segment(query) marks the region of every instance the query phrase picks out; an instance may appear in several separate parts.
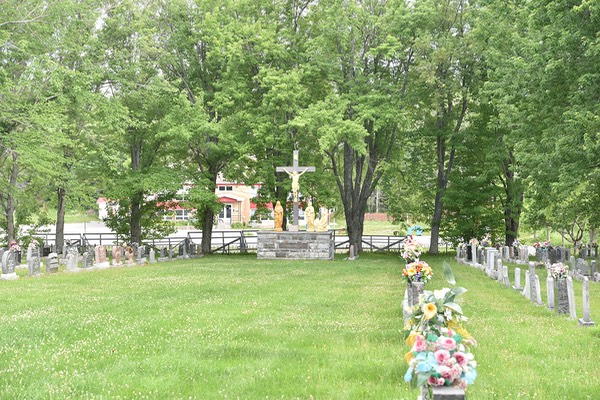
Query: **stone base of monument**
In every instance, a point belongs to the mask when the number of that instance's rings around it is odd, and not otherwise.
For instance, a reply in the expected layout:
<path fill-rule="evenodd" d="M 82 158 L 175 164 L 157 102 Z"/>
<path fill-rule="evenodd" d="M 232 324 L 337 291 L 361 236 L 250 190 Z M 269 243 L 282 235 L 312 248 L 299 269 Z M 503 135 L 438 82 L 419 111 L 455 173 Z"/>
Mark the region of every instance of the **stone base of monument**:
<path fill-rule="evenodd" d="M 585 321 L 584 319 L 580 318 L 579 320 L 578 318 L 579 326 L 589 327 L 587 326 L 594 326 L 595 324 L 595 322 L 590 320 L 591 321 Z"/>
<path fill-rule="evenodd" d="M 1 274 L 0 276 L 0 280 L 16 280 L 19 278 L 17 274 L 15 273 L 11 273 L 7 274 Z"/>
<path fill-rule="evenodd" d="M 257 232 L 257 259 L 317 260 L 334 260 L 334 249 L 333 232 L 295 232 L 286 231 L 282 232 Z"/>
<path fill-rule="evenodd" d="M 94 264 L 94 268 L 98 269 L 102 269 L 109 268 L 110 266 L 109 262 L 101 262 L 103 263 Z"/>

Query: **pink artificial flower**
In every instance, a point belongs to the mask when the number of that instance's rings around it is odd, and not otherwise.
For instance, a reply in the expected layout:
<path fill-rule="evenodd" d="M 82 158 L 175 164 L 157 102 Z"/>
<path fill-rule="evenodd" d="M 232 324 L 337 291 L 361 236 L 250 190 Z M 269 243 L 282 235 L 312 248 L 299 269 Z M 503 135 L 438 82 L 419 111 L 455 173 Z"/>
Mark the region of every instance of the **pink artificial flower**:
<path fill-rule="evenodd" d="M 427 346 L 425 339 L 421 336 L 417 336 L 414 346 L 414 352 L 421 352 L 426 350 Z"/>
<path fill-rule="evenodd" d="M 446 350 L 439 350 L 434 353 L 434 357 L 436 361 L 439 365 L 444 365 L 450 358 L 450 353 Z"/>
<path fill-rule="evenodd" d="M 465 390 L 467 386 L 467 385 L 466 381 L 462 380 L 461 380 L 459 384 L 459 388 Z"/>
<path fill-rule="evenodd" d="M 440 338 L 442 347 L 447 350 L 454 350 L 456 347 L 456 343 L 454 339 L 452 338 L 446 337 L 442 337 L 444 338 Z"/>
<path fill-rule="evenodd" d="M 443 365 L 439 367 L 439 373 L 441 374 L 442 378 L 452 381 L 452 369 L 448 367 Z"/>
<path fill-rule="evenodd" d="M 460 366 L 464 366 L 468 364 L 468 360 L 466 354 L 462 352 L 458 351 L 453 354 L 453 356 L 457 362 Z"/>
<path fill-rule="evenodd" d="M 438 384 L 439 386 L 443 386 L 445 383 L 445 379 L 443 378 L 438 378 Z"/>
<path fill-rule="evenodd" d="M 430 376 L 428 379 L 428 384 L 430 384 L 432 386 L 440 386 L 438 378 L 434 377 L 435 376 Z M 442 385 L 443 383 L 443 378 L 442 380 Z"/>

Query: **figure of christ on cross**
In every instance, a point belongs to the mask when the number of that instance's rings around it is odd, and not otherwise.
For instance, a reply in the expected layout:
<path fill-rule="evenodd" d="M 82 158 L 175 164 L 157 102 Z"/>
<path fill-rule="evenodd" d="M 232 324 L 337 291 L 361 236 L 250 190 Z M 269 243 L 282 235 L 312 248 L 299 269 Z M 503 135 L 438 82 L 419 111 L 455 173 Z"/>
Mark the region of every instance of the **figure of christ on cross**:
<path fill-rule="evenodd" d="M 276 167 L 276 172 L 285 172 L 289 175 L 292 180 L 292 189 L 294 205 L 293 218 L 293 224 L 296 228 L 298 225 L 298 217 L 299 213 L 298 204 L 299 182 L 299 177 L 307 172 L 314 172 L 316 168 L 311 166 L 307 167 L 301 166 L 303 167 L 298 166 L 298 150 L 294 150 L 293 155 L 293 166 L 289 167 Z"/>

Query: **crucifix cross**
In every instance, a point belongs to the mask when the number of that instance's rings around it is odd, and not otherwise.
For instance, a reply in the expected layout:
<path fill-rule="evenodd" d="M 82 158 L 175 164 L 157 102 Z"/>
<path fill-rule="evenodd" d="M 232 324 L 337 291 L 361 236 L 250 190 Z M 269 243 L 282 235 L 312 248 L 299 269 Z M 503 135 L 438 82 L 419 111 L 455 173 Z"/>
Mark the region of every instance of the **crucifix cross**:
<path fill-rule="evenodd" d="M 315 167 L 310 166 L 306 167 L 302 166 L 298 166 L 298 150 L 293 150 L 293 166 L 289 167 L 276 167 L 276 172 L 285 172 L 289 175 L 292 180 L 292 189 L 294 205 L 293 216 L 294 219 L 293 224 L 297 229 L 298 223 L 298 217 L 299 213 L 298 204 L 299 182 L 299 177 L 306 172 L 315 172 Z"/>

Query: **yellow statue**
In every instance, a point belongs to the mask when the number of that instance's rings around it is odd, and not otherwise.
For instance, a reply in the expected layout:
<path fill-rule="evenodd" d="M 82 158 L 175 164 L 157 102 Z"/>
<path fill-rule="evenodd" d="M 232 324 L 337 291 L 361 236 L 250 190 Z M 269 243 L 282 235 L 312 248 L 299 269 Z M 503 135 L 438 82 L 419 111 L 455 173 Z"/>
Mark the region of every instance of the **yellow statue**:
<path fill-rule="evenodd" d="M 307 206 L 304 212 L 305 214 L 305 219 L 307 223 L 307 232 L 311 232 L 315 230 L 314 221 L 315 223 L 315 213 L 314 208 L 311 201 L 309 201 Z"/>
<path fill-rule="evenodd" d="M 294 171 L 290 172 L 285 168 L 282 169 L 289 175 L 292 180 L 292 184 L 293 200 L 294 202 L 298 202 L 299 182 L 299 177 L 305 173 L 308 169 L 307 167 L 303 172 L 299 173 L 297 172 L 299 171 Z"/>
<path fill-rule="evenodd" d="M 275 231 L 280 232 L 282 231 L 283 221 L 283 208 L 281 205 L 279 200 L 278 200 L 274 209 L 274 221 Z"/>
<path fill-rule="evenodd" d="M 319 232 L 327 231 L 328 223 L 328 210 L 324 207 L 320 210 L 321 216 L 318 220 L 315 220 L 315 229 L 318 233 Z"/>

